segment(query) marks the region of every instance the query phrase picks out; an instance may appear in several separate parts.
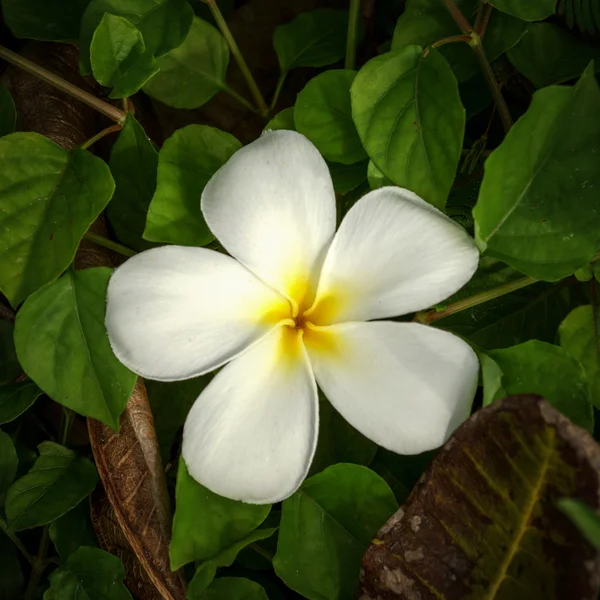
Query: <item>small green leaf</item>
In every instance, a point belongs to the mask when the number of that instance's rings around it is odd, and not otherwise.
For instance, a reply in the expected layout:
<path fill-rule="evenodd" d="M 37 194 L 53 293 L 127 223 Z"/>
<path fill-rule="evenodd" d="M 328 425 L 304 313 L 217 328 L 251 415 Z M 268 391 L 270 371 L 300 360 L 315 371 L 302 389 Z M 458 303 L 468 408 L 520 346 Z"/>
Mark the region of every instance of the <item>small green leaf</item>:
<path fill-rule="evenodd" d="M 394 184 L 391 180 L 386 177 L 375 165 L 372 160 L 369 160 L 367 171 L 367 175 L 370 188 L 373 190 L 386 186 L 393 186 Z"/>
<path fill-rule="evenodd" d="M 23 372 L 17 358 L 13 340 L 14 332 L 14 325 L 8 321 L 0 320 L 0 384 L 11 382 Z"/>
<path fill-rule="evenodd" d="M 503 142 L 486 161 L 484 177 L 478 201 L 473 211 L 477 243 L 491 254 L 536 279 L 555 281 L 572 274 L 576 269 L 589 263 L 598 246 L 598 232 L 600 228 L 600 213 L 597 209 L 598 190 L 600 186 L 600 121 L 597 110 L 600 103 L 600 91 L 590 64 L 575 88 L 553 86 L 535 92 L 530 108 L 509 132 Z"/>
<path fill-rule="evenodd" d="M 98 475 L 95 466 L 88 460 L 77 456 L 73 451 L 53 442 L 45 441 L 38 446 L 40 455 L 29 472 L 14 483 L 8 490 L 6 501 L 6 514 L 10 528 L 14 531 L 27 529 L 47 524 L 68 512 L 92 492 L 98 481 Z"/>
<path fill-rule="evenodd" d="M 368 160 L 364 160 L 350 165 L 328 162 L 328 165 L 332 179 L 335 192 L 342 195 L 346 194 L 351 191 L 356 189 L 358 186 L 367 181 L 367 172 Z"/>
<path fill-rule="evenodd" d="M 190 588 L 188 595 L 188 600 L 268 600 L 268 597 L 264 589 L 256 582 L 243 578 L 223 577 L 214 581 L 209 588 L 202 592 L 198 593 Z"/>
<path fill-rule="evenodd" d="M 18 417 L 29 408 L 42 393 L 42 391 L 36 384 L 31 381 L 24 381 L 0 386 L 0 424 L 11 422 Z"/>
<path fill-rule="evenodd" d="M 181 45 L 158 60 L 160 72 L 144 86 L 143 91 L 154 98 L 172 107 L 183 109 L 198 108 L 207 102 L 217 93 L 227 88 L 226 73 L 229 60 L 229 50 L 224 38 L 216 28 L 195 16 L 188 35 Z"/>
<path fill-rule="evenodd" d="M 118 239 L 128 247 L 138 250 L 144 250 L 154 246 L 142 238 L 149 206 L 156 187 L 158 160 L 158 153 L 142 127 L 133 116 L 129 116 L 112 149 L 109 163 L 116 185 L 114 195 L 107 208 L 107 215 Z"/>
<path fill-rule="evenodd" d="M 73 41 L 78 38 L 81 19 L 89 0 L 70 0 L 67 7 L 64 0 L 1 0 L 2 11 L 6 23 L 16 37 L 58 42 L 63 41 Z"/>
<path fill-rule="evenodd" d="M 294 113 L 294 107 L 290 107 L 282 110 L 270 120 L 264 128 L 263 131 L 274 130 L 295 130 Z"/>
<path fill-rule="evenodd" d="M 557 0 L 494 0 L 493 6 L 500 11 L 510 14 L 520 19 L 527 21 L 537 21 L 542 20 L 553 15 L 556 9 Z"/>
<path fill-rule="evenodd" d="M 241 146 L 237 139 L 227 133 L 208 126 L 198 125 L 190 125 L 176 131 L 164 144 L 159 154 L 157 187 L 149 208 L 144 235 L 145 240 L 193 246 L 204 245 L 215 239 L 203 218 L 200 207 L 200 200 L 203 189 L 213 175 Z"/>
<path fill-rule="evenodd" d="M 91 0 L 88 5 L 81 19 L 81 26 L 79 38 L 80 60 L 80 66 L 83 74 L 90 74 L 91 70 L 90 53 L 90 47 L 94 33 L 105 13 L 125 18 L 141 32 L 147 49 L 154 56 L 159 57 L 180 46 L 189 32 L 194 14 L 190 5 L 184 0 L 124 0 Z"/>
<path fill-rule="evenodd" d="M 353 122 L 350 98 L 350 88 L 356 76 L 356 72 L 352 70 L 328 70 L 311 79 L 298 95 L 294 108 L 294 119 L 296 130 L 306 136 L 317 148 L 327 160 L 344 164 L 353 164 L 367 157 Z"/>
<path fill-rule="evenodd" d="M 465 122 L 465 112 L 460 100 L 456 78 L 445 59 L 436 50 L 425 54 L 419 46 L 411 46 L 399 51 L 387 53 L 370 60 L 358 73 L 351 89 L 353 119 L 365 149 L 376 166 L 395 184 L 410 189 L 438 208 L 444 208 L 457 168 L 461 153 Z"/>
<path fill-rule="evenodd" d="M 404 11 L 397 22 L 392 43 L 392 50 L 399 50 L 415 44 L 425 47 L 443 38 L 459 34 L 459 29 L 443 2 L 439 0 L 408 0 Z M 518 42 L 526 29 L 526 22 L 498 11 L 493 11 L 483 41 L 483 46 L 489 60 L 493 61 Z M 458 80 L 463 82 L 480 71 L 474 54 L 466 43 L 453 43 L 441 46 L 440 51 L 450 64 Z M 479 6 L 479 0 L 455 0 L 455 4 L 468 19 L 472 20 Z"/>
<path fill-rule="evenodd" d="M 0 289 L 15 307 L 41 286 L 54 280 L 66 269 L 73 259 L 81 238 L 109 201 L 114 190 L 114 183 L 107 165 L 100 159 L 81 149 L 65 150 L 45 137 L 35 133 L 14 133 L 0 139 L 0 194 L 2 201 L 0 212 Z"/>
<path fill-rule="evenodd" d="M 58 553 L 63 561 L 66 561 L 70 555 L 83 546 L 96 547 L 98 546 L 96 535 L 92 523 L 90 515 L 90 503 L 86 500 L 82 500 L 78 505 L 62 516 L 51 523 L 49 529 L 49 535 Z"/>
<path fill-rule="evenodd" d="M 0 556 L 3 558 L 0 561 L 0 597 L 3 600 L 23 600 L 24 584 L 24 580 L 20 561 L 18 557 L 16 548 L 10 539 L 0 530 Z"/>
<path fill-rule="evenodd" d="M 30 297 L 18 313 L 15 330 L 15 343 L 20 361 L 29 377 L 55 401 L 85 416 L 95 418 L 118 431 L 119 416 L 125 407 L 135 384 L 136 376 L 118 361 L 110 347 L 104 323 L 106 304 L 106 291 L 111 273 L 109 268 L 95 268 L 81 271 L 69 271 L 57 281 L 43 288 Z"/>
<path fill-rule="evenodd" d="M 501 384 L 506 394 L 537 394 L 546 398 L 554 407 L 565 415 L 574 423 L 591 431 L 594 423 L 593 414 L 585 372 L 582 366 L 561 347 L 536 340 L 532 340 L 506 349 L 489 351 L 488 353 L 502 373 Z"/>
<path fill-rule="evenodd" d="M 347 464 L 337 464 L 306 480 L 297 492 L 283 503 L 277 551 L 273 564 L 276 572 L 286 585 L 311 600 L 349 600 L 356 597 L 362 555 L 374 534 L 398 508 L 392 492 L 386 483 L 376 474 L 365 467 Z"/>
<path fill-rule="evenodd" d="M 533 23 L 519 42 L 506 53 L 510 62 L 538 88 L 561 83 L 579 77 L 592 59 L 600 56 L 600 50 L 581 42 L 576 38 L 553 23 Z"/>
<path fill-rule="evenodd" d="M 216 495 L 190 477 L 183 459 L 180 459 L 176 487 L 176 508 L 173 523 L 173 535 L 169 551 L 171 567 L 174 571 L 191 561 L 206 561 L 216 557 L 245 538 L 263 522 L 270 510 L 271 505 L 253 505 L 235 501 Z"/>
<path fill-rule="evenodd" d="M 11 95 L 4 85 L 0 84 L 0 137 L 14 132 L 16 124 L 16 108 Z"/>
<path fill-rule="evenodd" d="M 4 506 L 6 493 L 13 481 L 17 472 L 18 464 L 18 460 L 15 448 L 12 439 L 7 433 L 0 431 L 0 507 Z"/>
<path fill-rule="evenodd" d="M 109 97 L 115 99 L 128 97 L 134 94 L 154 75 L 158 72 L 158 67 L 152 52 L 147 49 L 140 31 L 125 18 L 106 13 L 94 33 L 90 48 L 90 58 L 92 70 L 95 78 L 100 84 L 109 87 L 114 87 Z"/>
<path fill-rule="evenodd" d="M 348 22 L 348 11 L 325 8 L 300 14 L 290 22 L 276 27 L 273 38 L 273 43 L 279 62 L 281 73 L 287 73 L 291 68 L 302 67 L 322 67 L 333 63 L 343 58 L 345 53 Z"/>
<path fill-rule="evenodd" d="M 50 588 L 44 593 L 44 600 L 132 600 L 131 595 L 123 583 L 125 572 L 121 559 L 100 549 L 88 547 L 81 547 L 70 556 L 64 565 L 53 572 L 50 576 Z"/>
<path fill-rule="evenodd" d="M 507 395 L 506 391 L 503 389 L 502 384 L 503 373 L 497 362 L 493 360 L 490 356 L 480 351 L 478 355 L 481 367 L 483 386 L 483 406 L 486 406 Z"/>
<path fill-rule="evenodd" d="M 600 549 L 600 515 L 595 511 L 590 508 L 584 503 L 578 500 L 570 498 L 563 498 L 557 502 L 558 506 L 571 520 L 577 527 L 581 533 L 596 549 Z"/>
<path fill-rule="evenodd" d="M 576 308 L 569 314 L 561 324 L 559 328 L 560 344 L 567 352 L 582 364 L 586 372 L 592 400 L 596 407 L 600 408 L 600 337 L 598 333 L 598 323 L 594 321 L 594 312 L 591 305 Z"/>

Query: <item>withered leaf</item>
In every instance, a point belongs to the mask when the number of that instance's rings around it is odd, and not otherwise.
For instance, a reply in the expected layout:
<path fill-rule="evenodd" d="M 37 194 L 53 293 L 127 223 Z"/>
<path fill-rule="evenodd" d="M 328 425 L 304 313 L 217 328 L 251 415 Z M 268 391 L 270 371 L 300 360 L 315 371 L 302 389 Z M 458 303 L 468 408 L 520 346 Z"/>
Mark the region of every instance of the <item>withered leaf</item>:
<path fill-rule="evenodd" d="M 574 425 L 539 396 L 518 395 L 508 397 L 482 409 L 461 426 L 437 456 L 413 491 L 407 502 L 380 531 L 363 558 L 361 600 L 500 600 L 596 599 L 600 585 L 600 553 L 589 544 L 555 504 L 562 497 L 576 498 L 597 509 L 599 505 L 600 477 L 600 448 L 587 431 Z"/>

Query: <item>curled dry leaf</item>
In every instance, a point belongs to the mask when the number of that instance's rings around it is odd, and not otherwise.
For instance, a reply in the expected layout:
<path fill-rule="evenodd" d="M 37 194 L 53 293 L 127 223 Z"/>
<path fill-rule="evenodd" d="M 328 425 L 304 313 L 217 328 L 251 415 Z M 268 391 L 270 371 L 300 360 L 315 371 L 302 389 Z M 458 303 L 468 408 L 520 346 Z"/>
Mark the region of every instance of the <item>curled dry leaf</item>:
<path fill-rule="evenodd" d="M 600 553 L 591 546 L 555 505 L 560 497 L 573 497 L 599 509 L 600 475 L 600 448 L 587 431 L 574 425 L 539 396 L 518 395 L 508 397 L 481 410 L 464 423 L 440 452 L 413 491 L 407 502 L 380 531 L 363 558 L 361 600 L 476 600 L 509 599 L 513 600 L 596 599 L 600 585 Z"/>

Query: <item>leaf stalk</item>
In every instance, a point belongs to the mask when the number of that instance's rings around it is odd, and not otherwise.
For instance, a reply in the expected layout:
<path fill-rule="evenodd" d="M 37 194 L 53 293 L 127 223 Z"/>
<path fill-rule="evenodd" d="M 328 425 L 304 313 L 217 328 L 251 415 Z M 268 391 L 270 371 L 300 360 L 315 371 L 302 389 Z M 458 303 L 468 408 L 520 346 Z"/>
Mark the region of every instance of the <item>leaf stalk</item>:
<path fill-rule="evenodd" d="M 90 231 L 85 233 L 84 238 L 91 242 L 109 249 L 127 257 L 133 257 L 137 252 L 129 248 L 114 241 L 99 235 Z"/>
<path fill-rule="evenodd" d="M 345 61 L 345 69 L 354 69 L 355 67 L 357 39 L 358 26 L 361 0 L 350 0 L 346 50 Z"/>

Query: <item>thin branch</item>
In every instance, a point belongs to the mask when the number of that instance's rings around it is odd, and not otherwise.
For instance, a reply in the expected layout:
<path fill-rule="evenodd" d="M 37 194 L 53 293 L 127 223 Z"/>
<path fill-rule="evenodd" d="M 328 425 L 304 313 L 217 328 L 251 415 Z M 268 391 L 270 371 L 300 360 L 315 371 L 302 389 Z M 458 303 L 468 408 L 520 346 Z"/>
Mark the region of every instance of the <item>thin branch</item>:
<path fill-rule="evenodd" d="M 361 0 L 350 0 L 348 29 L 347 34 L 347 40 L 345 60 L 345 69 L 354 69 L 355 67 L 356 50 L 357 42 L 357 35 Z"/>
<path fill-rule="evenodd" d="M 32 564 L 34 559 L 27 550 L 23 543 L 20 540 L 8 527 L 7 523 L 4 518 L 0 517 L 0 528 L 8 538 L 12 541 L 22 554 L 29 563 Z"/>
<path fill-rule="evenodd" d="M 46 82 L 74 98 L 79 100 L 118 123 L 123 124 L 126 118 L 126 114 L 119 109 L 99 99 L 65 80 L 53 73 L 0 45 L 0 58 L 1 58 Z"/>
<path fill-rule="evenodd" d="M 453 0 L 442 0 L 447 9 L 463 34 L 470 34 L 473 32 L 473 28 L 469 22 L 460 10 L 456 5 Z"/>
<path fill-rule="evenodd" d="M 474 29 L 477 34 L 483 39 L 493 10 L 492 6 L 486 2 L 482 2 L 478 11 L 475 23 Z"/>
<path fill-rule="evenodd" d="M 425 49 L 424 54 L 426 55 L 430 49 L 437 48 L 447 44 L 461 42 L 470 43 L 472 39 L 470 35 L 464 35 L 460 34 L 443 38 L 431 44 Z"/>
<path fill-rule="evenodd" d="M 89 139 L 80 146 L 81 149 L 88 149 L 92 145 L 104 137 L 112 133 L 117 132 L 122 130 L 123 126 L 120 124 L 116 124 L 106 128 L 95 135 Z"/>
<path fill-rule="evenodd" d="M 137 252 L 135 251 L 109 239 L 89 231 L 84 234 L 84 239 L 114 251 L 125 256 L 130 257 L 134 256 Z"/>

